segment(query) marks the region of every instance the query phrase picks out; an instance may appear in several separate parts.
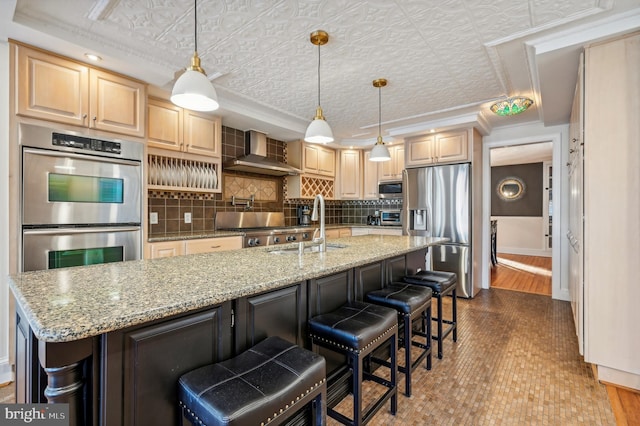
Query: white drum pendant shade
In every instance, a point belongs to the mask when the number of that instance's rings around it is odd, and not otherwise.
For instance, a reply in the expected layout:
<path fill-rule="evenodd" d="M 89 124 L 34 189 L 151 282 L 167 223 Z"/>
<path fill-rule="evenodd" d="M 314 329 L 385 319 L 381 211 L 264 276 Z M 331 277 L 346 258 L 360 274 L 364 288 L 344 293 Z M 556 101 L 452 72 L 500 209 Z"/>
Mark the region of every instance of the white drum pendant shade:
<path fill-rule="evenodd" d="M 216 92 L 212 84 L 204 74 L 198 71 L 187 69 L 176 82 L 172 90 L 171 101 L 175 104 L 183 108 L 198 111 L 212 111 L 218 109 L 219 105 Z"/>
<path fill-rule="evenodd" d="M 383 161 L 387 161 L 391 159 L 390 153 L 387 147 L 384 143 L 376 143 L 372 149 L 370 155 L 369 160 L 378 162 Z"/>
<path fill-rule="evenodd" d="M 315 117 L 309 125 L 306 131 L 304 139 L 305 141 L 313 143 L 329 143 L 334 140 L 332 131 L 328 123 L 322 118 Z"/>

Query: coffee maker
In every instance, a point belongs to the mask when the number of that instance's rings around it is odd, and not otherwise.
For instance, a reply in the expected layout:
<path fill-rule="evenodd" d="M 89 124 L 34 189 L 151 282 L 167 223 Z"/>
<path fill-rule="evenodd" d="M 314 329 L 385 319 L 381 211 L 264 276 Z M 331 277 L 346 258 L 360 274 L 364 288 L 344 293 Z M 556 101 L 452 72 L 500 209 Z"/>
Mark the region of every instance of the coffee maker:
<path fill-rule="evenodd" d="M 302 226 L 309 226 L 311 223 L 311 210 L 310 206 L 306 205 L 303 205 L 298 207 L 298 224 Z"/>

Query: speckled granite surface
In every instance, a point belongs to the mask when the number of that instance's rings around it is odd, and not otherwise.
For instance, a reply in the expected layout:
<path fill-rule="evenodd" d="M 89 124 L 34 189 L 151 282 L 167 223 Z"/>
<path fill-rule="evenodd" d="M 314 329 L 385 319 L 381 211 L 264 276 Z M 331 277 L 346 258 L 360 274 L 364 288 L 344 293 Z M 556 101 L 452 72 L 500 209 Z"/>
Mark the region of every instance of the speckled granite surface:
<path fill-rule="evenodd" d="M 72 341 L 96 335 L 280 287 L 293 283 L 334 273 L 409 252 L 445 241 L 437 238 L 369 235 L 331 240 L 330 244 L 342 244 L 344 248 L 323 253 L 315 253 L 278 255 L 269 252 L 292 245 L 284 245 L 147 260 L 132 261 L 44 271 L 27 272 L 9 278 L 10 287 L 38 339 L 50 342 Z"/>

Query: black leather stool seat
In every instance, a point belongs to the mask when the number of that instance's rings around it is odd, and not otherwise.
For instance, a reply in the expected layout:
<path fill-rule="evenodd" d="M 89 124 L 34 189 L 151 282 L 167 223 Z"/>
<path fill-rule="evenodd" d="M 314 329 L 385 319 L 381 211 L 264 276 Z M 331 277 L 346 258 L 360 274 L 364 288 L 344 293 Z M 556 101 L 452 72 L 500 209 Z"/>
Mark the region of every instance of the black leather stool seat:
<path fill-rule="evenodd" d="M 222 362 L 205 366 L 184 374 L 179 380 L 179 401 L 185 416 L 194 423 L 211 426 L 224 425 L 270 425 L 279 424 L 305 404 L 316 399 L 315 422 L 325 424 L 326 384 L 325 361 L 323 357 L 313 352 L 299 347 L 278 337 L 269 337 L 236 357 Z"/>
<path fill-rule="evenodd" d="M 436 334 L 432 338 L 438 342 L 438 357 L 440 360 L 443 356 L 443 340 L 450 334 L 452 334 L 453 341 L 457 342 L 457 301 L 456 297 L 457 279 L 457 275 L 451 272 L 423 270 L 413 275 L 403 277 L 403 281 L 410 284 L 429 287 L 433 290 L 433 295 L 437 300 L 437 309 L 436 316 L 432 318 L 437 324 Z M 447 295 L 452 296 L 452 310 L 450 319 L 443 318 L 443 309 L 442 298 Z M 443 330 L 443 324 L 447 324 L 447 328 Z"/>
<path fill-rule="evenodd" d="M 404 277 L 405 282 L 418 285 L 430 287 L 434 293 L 445 293 L 453 286 L 457 284 L 457 276 L 455 273 L 440 271 L 420 271 L 414 275 Z"/>
<path fill-rule="evenodd" d="M 396 312 L 388 308 L 368 303 L 353 302 L 344 305 L 334 311 L 312 318 L 309 322 L 309 329 L 314 339 L 327 340 L 353 351 L 360 351 L 365 349 L 387 334 L 397 323 Z"/>
<path fill-rule="evenodd" d="M 366 294 L 366 301 L 396 309 L 398 315 L 399 323 L 402 327 L 402 345 L 405 349 L 405 361 L 404 366 L 398 366 L 399 370 L 405 374 L 405 394 L 411 397 L 412 372 L 422 360 L 426 358 L 426 368 L 431 370 L 431 309 L 432 291 L 429 287 L 417 286 L 405 283 L 394 282 L 382 289 L 373 291 Z M 420 355 L 412 361 L 411 347 L 417 347 L 421 349 Z M 413 321 L 419 319 L 421 323 L 418 330 L 413 331 Z M 414 335 L 424 338 L 425 343 L 414 341 Z M 381 359 L 376 361 L 386 365 Z"/>
<path fill-rule="evenodd" d="M 309 334 L 314 344 L 345 355 L 347 359 L 347 365 L 351 373 L 351 388 L 353 395 L 353 418 L 349 418 L 329 406 L 326 413 L 331 417 L 346 425 L 358 426 L 367 423 L 386 402 L 390 400 L 391 413 L 395 415 L 397 410 L 397 312 L 393 309 L 383 306 L 360 302 L 350 302 L 331 312 L 319 315 L 310 319 L 308 323 Z M 391 359 L 388 364 L 390 369 L 390 379 L 383 378 L 369 372 L 365 371 L 363 362 L 374 350 L 389 342 Z M 363 409 L 362 394 L 362 379 L 372 380 L 386 387 L 386 391 L 365 409 Z"/>

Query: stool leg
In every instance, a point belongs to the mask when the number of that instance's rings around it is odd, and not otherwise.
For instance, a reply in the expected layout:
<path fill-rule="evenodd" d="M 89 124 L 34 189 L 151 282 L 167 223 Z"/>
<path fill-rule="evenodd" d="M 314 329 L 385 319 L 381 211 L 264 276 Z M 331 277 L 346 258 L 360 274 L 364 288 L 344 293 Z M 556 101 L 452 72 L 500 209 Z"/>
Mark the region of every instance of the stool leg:
<path fill-rule="evenodd" d="M 423 332 L 425 329 L 425 322 L 426 324 L 426 331 L 425 333 L 427 337 L 425 342 L 429 352 L 427 356 L 426 365 L 427 370 L 431 370 L 432 366 L 432 354 L 431 356 L 432 348 L 432 342 L 431 336 L 432 332 L 431 319 L 431 305 L 429 304 L 427 308 L 423 314 Z"/>
<path fill-rule="evenodd" d="M 391 397 L 391 414 L 394 415 L 397 413 L 397 374 L 398 370 L 397 365 L 397 333 L 394 333 L 391 339 L 391 371 L 390 377 L 392 386 L 395 390 Z M 409 364 L 408 369 L 410 372 L 411 367 Z M 409 345 L 410 348 L 410 342 Z"/>
<path fill-rule="evenodd" d="M 452 301 L 452 312 L 453 332 L 453 341 L 456 342 L 457 340 L 457 304 L 456 289 L 454 288 L 452 295 L 453 300 Z"/>
<path fill-rule="evenodd" d="M 312 424 L 314 426 L 322 426 L 326 424 L 326 411 L 325 407 L 326 395 L 326 391 L 323 391 L 315 398 L 312 404 L 313 421 Z"/>
<path fill-rule="evenodd" d="M 412 371 L 411 352 L 412 344 L 412 340 L 411 319 L 410 315 L 403 315 L 404 319 L 404 338 L 405 360 L 405 393 L 407 397 L 411 397 Z"/>
<path fill-rule="evenodd" d="M 357 355 L 352 359 L 353 377 L 353 402 L 354 412 L 353 425 L 362 425 L 362 391 L 363 369 L 363 361 L 361 355 Z"/>
<path fill-rule="evenodd" d="M 437 334 L 436 338 L 438 345 L 438 359 L 442 359 L 443 355 L 442 344 L 443 327 L 442 316 L 442 308 L 443 310 L 442 302 L 442 295 L 436 296 L 437 300 Z"/>

